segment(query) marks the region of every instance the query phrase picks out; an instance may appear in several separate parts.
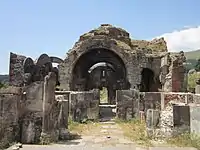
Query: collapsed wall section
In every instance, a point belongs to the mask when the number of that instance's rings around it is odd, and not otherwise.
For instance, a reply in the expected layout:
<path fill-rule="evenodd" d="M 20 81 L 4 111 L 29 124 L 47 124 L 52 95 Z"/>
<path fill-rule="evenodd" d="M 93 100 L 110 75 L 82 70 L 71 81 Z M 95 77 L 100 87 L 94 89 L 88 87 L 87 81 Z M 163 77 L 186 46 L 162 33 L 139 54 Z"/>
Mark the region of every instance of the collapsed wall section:
<path fill-rule="evenodd" d="M 22 98 L 22 93 L 20 88 L 14 87 L 10 87 L 5 89 L 0 89 L 0 149 L 10 146 L 10 142 L 11 143 L 14 141 L 19 140 L 20 136 L 19 137 L 20 133 L 19 118 L 21 113 L 20 111 L 21 105 L 20 101 Z"/>
<path fill-rule="evenodd" d="M 200 121 L 198 116 L 198 110 L 200 110 L 200 95 L 188 93 L 162 92 L 140 92 L 132 90 L 122 90 L 117 92 L 116 100 L 117 102 L 117 116 L 118 118 L 126 120 L 134 118 L 141 118 L 140 114 L 144 114 L 145 122 L 146 120 L 147 129 L 149 136 L 160 137 L 169 137 L 188 131 L 186 132 L 200 133 L 200 127 L 199 129 Z"/>

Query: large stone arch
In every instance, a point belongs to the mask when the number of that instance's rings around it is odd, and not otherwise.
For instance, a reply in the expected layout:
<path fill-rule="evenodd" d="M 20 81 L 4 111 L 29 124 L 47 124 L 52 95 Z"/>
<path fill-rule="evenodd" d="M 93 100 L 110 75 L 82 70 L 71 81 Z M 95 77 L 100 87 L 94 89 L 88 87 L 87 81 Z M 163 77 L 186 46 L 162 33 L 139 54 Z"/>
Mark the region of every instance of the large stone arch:
<path fill-rule="evenodd" d="M 59 72 L 61 87 L 62 88 L 66 90 L 71 90 L 73 89 L 71 85 L 72 80 L 73 76 L 73 69 L 80 58 L 85 54 L 92 51 L 92 50 L 96 50 L 99 49 L 109 51 L 111 52 L 121 59 L 126 69 L 127 81 L 130 82 L 131 78 L 131 70 L 132 56 L 130 52 L 132 51 L 131 44 L 131 40 L 130 40 L 128 32 L 127 32 L 122 29 L 118 28 L 108 25 L 104 26 L 101 26 L 100 29 L 95 30 L 93 30 L 81 36 L 78 42 L 77 41 L 75 45 L 67 54 L 67 56 L 63 63 L 60 64 L 59 68 Z M 102 30 L 103 33 L 99 33 L 99 32 L 98 31 Z"/>
<path fill-rule="evenodd" d="M 94 65 L 98 63 L 103 62 L 111 64 L 114 68 L 115 72 L 118 72 L 118 74 L 115 74 L 119 76 L 118 80 L 119 79 L 123 79 L 122 78 L 126 81 L 123 82 L 127 81 L 126 79 L 127 73 L 125 65 L 123 61 L 117 54 L 110 50 L 106 49 L 99 48 L 97 49 L 93 49 L 82 55 L 81 56 L 78 60 L 73 67 L 71 77 L 75 78 L 74 77 L 77 75 L 81 75 L 82 76 L 86 75 L 83 73 L 88 73 L 89 69 Z M 74 80 L 71 78 L 70 82 L 74 82 L 72 81 Z M 72 88 L 70 89 L 74 90 L 76 89 Z M 72 84 L 74 83 L 71 83 Z"/>

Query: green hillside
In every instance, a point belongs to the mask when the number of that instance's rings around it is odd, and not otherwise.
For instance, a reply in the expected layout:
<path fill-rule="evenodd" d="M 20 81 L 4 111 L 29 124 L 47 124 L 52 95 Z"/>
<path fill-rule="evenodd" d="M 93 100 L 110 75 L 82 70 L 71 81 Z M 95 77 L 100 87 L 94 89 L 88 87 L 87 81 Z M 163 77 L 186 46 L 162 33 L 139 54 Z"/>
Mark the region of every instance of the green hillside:
<path fill-rule="evenodd" d="M 196 51 L 185 52 L 185 55 L 187 59 L 195 59 L 195 60 L 200 58 L 200 50 L 194 50 Z"/>
<path fill-rule="evenodd" d="M 195 64 L 196 66 L 197 61 L 200 57 L 200 50 L 194 50 L 196 51 L 185 52 L 185 54 L 187 61 L 187 66 L 186 64 L 187 70 L 194 69 Z"/>
<path fill-rule="evenodd" d="M 8 83 L 9 81 L 9 76 L 7 75 L 0 75 L 0 82 L 4 83 Z"/>

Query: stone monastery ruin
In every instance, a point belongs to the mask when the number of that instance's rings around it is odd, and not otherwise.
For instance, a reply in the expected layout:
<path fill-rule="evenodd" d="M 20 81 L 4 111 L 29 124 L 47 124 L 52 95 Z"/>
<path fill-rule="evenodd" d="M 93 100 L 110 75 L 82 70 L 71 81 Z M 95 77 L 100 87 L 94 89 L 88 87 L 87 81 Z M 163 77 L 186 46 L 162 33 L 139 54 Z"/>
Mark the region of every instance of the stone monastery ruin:
<path fill-rule="evenodd" d="M 84 120 L 98 120 L 108 115 L 102 111 L 106 105 L 116 110 L 114 117 L 126 120 L 134 118 L 146 120 L 148 135 L 167 137 L 186 131 L 200 133 L 200 112 L 200 94 L 186 93 L 185 74 L 185 69 L 183 65 L 186 59 L 183 52 L 175 53 L 168 52 L 166 44 L 163 38 L 157 39 L 151 41 L 137 40 L 132 40 L 127 31 L 107 24 L 102 24 L 100 27 L 81 36 L 72 49 L 68 51 L 67 56 L 64 60 L 43 54 L 36 60 L 10 52 L 10 87 L 0 90 L 0 141 L 5 139 L 10 142 L 15 141 L 19 141 L 23 143 L 38 143 L 43 139 L 49 139 L 53 141 L 67 138 L 68 118 L 80 122 Z M 100 102 L 100 90 L 105 87 L 108 92 L 108 102 L 103 106 Z M 59 64 L 58 67 L 53 67 L 53 63 Z"/>

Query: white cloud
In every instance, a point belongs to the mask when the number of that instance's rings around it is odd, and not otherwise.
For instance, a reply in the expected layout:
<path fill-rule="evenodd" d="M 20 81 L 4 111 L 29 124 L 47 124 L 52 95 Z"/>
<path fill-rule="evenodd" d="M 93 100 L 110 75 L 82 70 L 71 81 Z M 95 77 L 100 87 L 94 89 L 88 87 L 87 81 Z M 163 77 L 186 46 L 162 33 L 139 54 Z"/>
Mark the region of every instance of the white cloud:
<path fill-rule="evenodd" d="M 188 26 L 183 29 L 183 30 L 171 32 L 172 33 L 166 33 L 158 37 L 164 37 L 167 43 L 168 49 L 168 50 L 172 52 L 175 51 L 187 51 L 200 49 L 200 26 L 196 27 L 188 27 Z"/>

